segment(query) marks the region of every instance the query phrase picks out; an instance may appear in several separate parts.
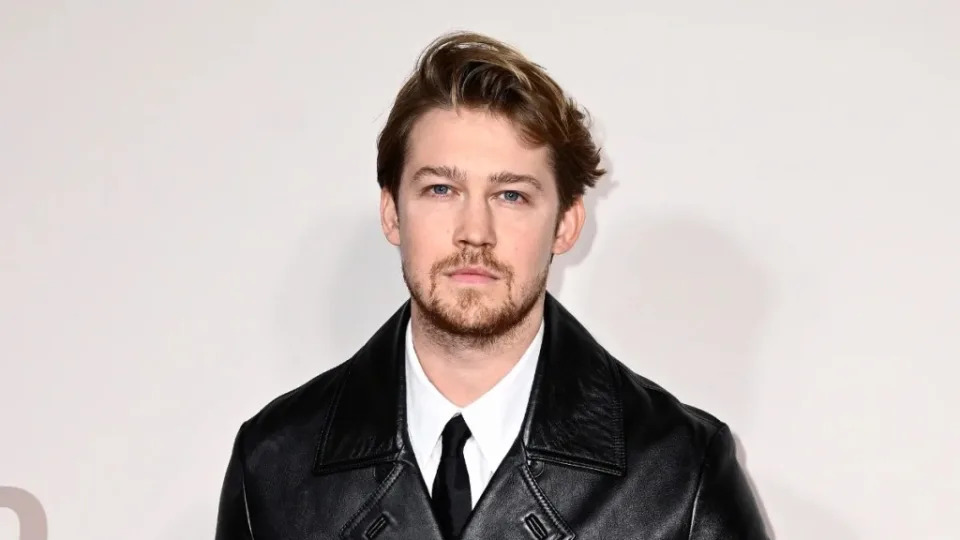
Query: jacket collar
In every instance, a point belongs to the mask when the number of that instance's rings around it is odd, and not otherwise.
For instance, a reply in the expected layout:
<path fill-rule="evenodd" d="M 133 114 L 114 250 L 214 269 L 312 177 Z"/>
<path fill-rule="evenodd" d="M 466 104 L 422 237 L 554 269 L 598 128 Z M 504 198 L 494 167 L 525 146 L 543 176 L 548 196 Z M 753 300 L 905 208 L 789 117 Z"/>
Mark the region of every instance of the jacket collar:
<path fill-rule="evenodd" d="M 547 292 L 544 308 L 544 336 L 534 382 L 520 435 L 528 460 L 540 460 L 617 475 L 625 474 L 626 462 L 619 373 L 612 359 L 579 322 Z M 407 442 L 404 367 L 404 334 L 410 315 L 409 299 L 349 361 L 335 401 L 320 437 L 314 470 L 318 474 L 397 461 L 403 454 L 412 455 Z"/>

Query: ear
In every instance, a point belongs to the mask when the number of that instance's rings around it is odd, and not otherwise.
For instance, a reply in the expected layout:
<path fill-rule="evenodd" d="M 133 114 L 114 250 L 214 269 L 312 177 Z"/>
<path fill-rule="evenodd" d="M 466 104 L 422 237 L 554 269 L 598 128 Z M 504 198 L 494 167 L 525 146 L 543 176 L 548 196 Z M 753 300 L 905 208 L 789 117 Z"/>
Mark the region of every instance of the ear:
<path fill-rule="evenodd" d="M 387 240 L 392 244 L 396 246 L 400 246 L 399 216 L 396 202 L 393 197 L 388 188 L 381 188 L 380 212 L 381 224 L 383 232 Z"/>
<path fill-rule="evenodd" d="M 576 197 L 570 207 L 560 216 L 555 235 L 552 251 L 553 254 L 562 254 L 572 249 L 580 235 L 585 221 L 585 208 L 583 202 L 582 197 Z"/>

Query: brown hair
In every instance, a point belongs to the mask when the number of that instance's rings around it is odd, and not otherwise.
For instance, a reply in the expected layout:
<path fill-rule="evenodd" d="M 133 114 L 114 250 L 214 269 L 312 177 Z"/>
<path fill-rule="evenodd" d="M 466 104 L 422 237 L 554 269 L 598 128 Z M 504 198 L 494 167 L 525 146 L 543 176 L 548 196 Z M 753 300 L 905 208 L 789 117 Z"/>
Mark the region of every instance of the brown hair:
<path fill-rule="evenodd" d="M 440 36 L 425 49 L 418 60 L 416 69 L 399 91 L 386 123 L 378 138 L 377 181 L 397 200 L 410 132 L 419 117 L 432 108 L 454 109 L 460 106 L 485 110 L 506 116 L 518 127 L 524 140 L 536 146 L 547 145 L 557 182 L 561 214 L 606 172 L 599 167 L 599 151 L 588 130 L 586 111 L 580 109 L 542 69 L 509 45 L 483 35 L 467 32 L 457 32 Z"/>

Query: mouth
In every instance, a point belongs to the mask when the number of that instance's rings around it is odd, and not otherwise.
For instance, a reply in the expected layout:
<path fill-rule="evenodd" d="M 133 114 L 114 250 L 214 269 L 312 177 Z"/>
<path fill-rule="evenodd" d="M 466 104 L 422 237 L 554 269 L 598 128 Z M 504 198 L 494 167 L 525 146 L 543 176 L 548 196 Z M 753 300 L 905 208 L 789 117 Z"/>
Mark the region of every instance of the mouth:
<path fill-rule="evenodd" d="M 482 267 L 474 266 L 463 267 L 447 272 L 447 276 L 456 281 L 464 283 L 488 283 L 498 280 L 499 276 L 489 270 Z"/>

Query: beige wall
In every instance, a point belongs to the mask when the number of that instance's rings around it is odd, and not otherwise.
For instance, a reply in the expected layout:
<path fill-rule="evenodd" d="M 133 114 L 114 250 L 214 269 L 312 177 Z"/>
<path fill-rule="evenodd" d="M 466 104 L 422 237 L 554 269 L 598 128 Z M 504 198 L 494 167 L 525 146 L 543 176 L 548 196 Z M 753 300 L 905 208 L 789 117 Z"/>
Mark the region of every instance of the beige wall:
<path fill-rule="evenodd" d="M 954 539 L 959 485 L 957 419 L 960 346 L 960 186 L 960 70 L 959 3 L 811 1 L 773 8 L 771 2 L 286 2 L 246 1 L 65 2 L 1 0 L 0 22 L 0 484 L 26 489 L 44 503 L 52 539 L 212 538 L 219 488 L 235 429 L 269 399 L 348 357 L 405 298 L 397 257 L 377 229 L 374 140 L 394 93 L 423 45 L 444 30 L 469 27 L 511 41 L 544 66 L 592 112 L 613 173 L 590 198 L 588 232 L 575 253 L 557 259 L 550 288 L 616 356 L 687 401 L 729 421 L 743 446 L 745 462 L 779 539 Z M 0 534 L 16 535 L 13 512 L 0 509 Z"/>

